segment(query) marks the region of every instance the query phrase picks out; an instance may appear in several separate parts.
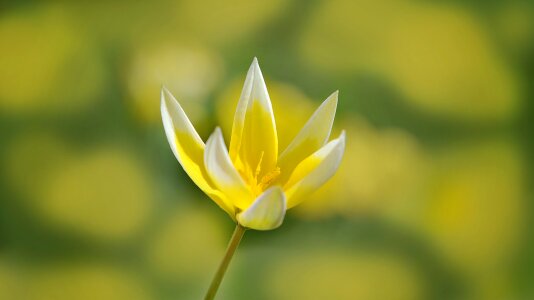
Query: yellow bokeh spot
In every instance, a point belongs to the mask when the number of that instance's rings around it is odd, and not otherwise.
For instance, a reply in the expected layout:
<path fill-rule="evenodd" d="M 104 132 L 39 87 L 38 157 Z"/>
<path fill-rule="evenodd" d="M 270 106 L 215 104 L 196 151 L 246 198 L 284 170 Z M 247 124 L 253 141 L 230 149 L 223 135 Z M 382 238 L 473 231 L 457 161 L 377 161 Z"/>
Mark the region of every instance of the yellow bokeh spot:
<path fill-rule="evenodd" d="M 223 66 L 219 57 L 214 53 L 200 47 L 169 44 L 159 45 L 148 47 L 140 47 L 133 56 L 128 69 L 126 78 L 131 108 L 137 118 L 143 123 L 161 123 L 160 102 L 160 92 L 163 85 L 170 90 L 183 107 L 188 116 L 199 132 L 205 132 L 207 120 L 207 98 L 218 83 L 223 73 Z"/>
<path fill-rule="evenodd" d="M 385 58 L 387 63 L 383 72 L 404 95 L 407 101 L 431 113 L 451 117 L 470 120 L 490 121 L 508 119 L 517 112 L 520 96 L 518 79 L 507 64 L 497 54 L 485 31 L 473 16 L 459 8 L 437 6 L 414 9 L 399 22 L 389 34 L 387 48 L 390 50 Z"/>
<path fill-rule="evenodd" d="M 125 271 L 99 263 L 82 263 L 78 264 L 52 265 L 35 271 L 30 282 L 25 287 L 25 295 L 24 299 L 47 300 L 70 300 L 74 299 L 81 300 L 120 300 L 124 299 L 135 300 L 147 300 L 152 298 L 148 289 L 136 276 Z"/>
<path fill-rule="evenodd" d="M 102 62 L 89 37 L 63 7 L 48 6 L 40 6 L 27 11 L 13 11 L 9 13 L 4 13 L 0 22 L 0 70 L 0 108 L 11 114 L 72 112 L 82 109 L 97 100 L 104 83 L 104 71 Z"/>
<path fill-rule="evenodd" d="M 470 146 L 463 146 L 456 150 L 448 150 L 437 156 L 434 173 L 430 185 L 429 194 L 426 198 L 426 210 L 418 213 L 424 221 L 424 225 L 419 227 L 424 228 L 431 240 L 445 256 L 471 274 L 502 273 L 513 257 L 515 250 L 522 235 L 525 218 L 525 205 L 523 197 L 523 171 L 521 159 L 517 150 L 509 142 L 488 142 Z"/>
<path fill-rule="evenodd" d="M 10 186 L 18 193 L 26 197 L 39 197 L 39 191 L 41 191 L 44 180 L 56 167 L 62 165 L 69 159 L 70 153 L 68 147 L 62 140 L 50 133 L 46 132 L 38 132 L 34 133 L 20 135 L 10 141 L 5 141 L 6 147 L 3 158 L 4 162 L 4 166 L 2 172 Z"/>
<path fill-rule="evenodd" d="M 251 0 L 230 0 L 222 2 L 215 0 L 200 1 L 192 0 L 175 2 L 176 15 L 175 17 L 177 25 L 183 33 L 205 41 L 212 42 L 219 44 L 227 44 L 243 38 L 251 34 L 260 27 L 280 13 L 289 3 L 288 1 L 278 0 L 271 1 Z"/>
<path fill-rule="evenodd" d="M 385 253 L 371 253 L 340 251 L 333 250 L 322 252 L 314 251 L 303 254 L 293 255 L 286 253 L 283 258 L 270 267 L 270 272 L 266 282 L 266 290 L 270 299 L 336 299 L 381 300 L 385 299 L 394 300 L 407 300 L 422 299 L 423 292 L 419 276 L 412 266 L 401 258 Z"/>
<path fill-rule="evenodd" d="M 152 269 L 162 276 L 168 278 L 178 281 L 189 280 L 194 281 L 199 279 L 207 279 L 211 274 L 214 265 L 216 266 L 220 257 L 224 252 L 224 247 L 226 236 L 220 225 L 213 216 L 201 209 L 189 208 L 181 208 L 180 211 L 170 215 L 169 219 L 164 222 L 160 230 L 155 233 L 152 240 L 148 242 L 147 255 L 147 259 Z"/>
<path fill-rule="evenodd" d="M 316 8 L 310 16 L 299 41 L 299 49 L 305 58 L 313 65 L 325 70 L 338 72 L 363 71 L 376 71 L 383 63 L 383 58 L 386 52 L 386 34 L 391 27 L 396 15 L 406 7 L 405 1 L 389 0 L 359 0 L 353 1 L 337 0 L 319 2 Z"/>
<path fill-rule="evenodd" d="M 0 299 L 20 299 L 23 285 L 22 284 L 20 274 L 16 267 L 12 265 L 9 261 L 2 257 L 0 260 Z"/>
<path fill-rule="evenodd" d="M 41 195 L 31 201 L 31 207 L 46 220 L 70 230 L 71 229 L 99 238 L 110 240 L 118 240 L 130 237 L 142 227 L 150 214 L 154 197 L 147 171 L 131 153 L 118 149 L 105 148 L 86 154 L 79 154 L 68 162 L 60 166 L 41 180 L 45 181 Z"/>
<path fill-rule="evenodd" d="M 406 101 L 422 111 L 432 115 L 455 119 L 486 122 L 508 120 L 516 116 L 522 99 L 521 82 L 511 66 L 499 53 L 482 23 L 466 9 L 459 6 L 408 1 L 384 0 L 360 0 L 354 1 L 334 0 L 320 3 L 309 19 L 298 45 L 303 57 L 312 65 L 323 70 L 339 73 L 367 73 L 390 84 Z M 510 33 L 524 37 L 529 25 L 524 16 L 511 10 L 510 15 L 518 17 L 512 22 L 507 22 Z"/>

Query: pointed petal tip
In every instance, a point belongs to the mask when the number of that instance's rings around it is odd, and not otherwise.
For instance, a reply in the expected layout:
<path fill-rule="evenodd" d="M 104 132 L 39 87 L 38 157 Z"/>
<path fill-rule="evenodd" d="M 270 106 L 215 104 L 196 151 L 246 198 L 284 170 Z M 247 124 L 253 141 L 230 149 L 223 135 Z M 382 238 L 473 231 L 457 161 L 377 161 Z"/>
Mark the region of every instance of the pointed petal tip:
<path fill-rule="evenodd" d="M 214 130 L 208 137 L 205 143 L 205 147 L 208 148 L 209 148 L 209 146 L 212 142 L 213 138 L 214 139 L 216 135 L 216 130 Z"/>
<path fill-rule="evenodd" d="M 164 94 L 170 94 L 170 92 L 166 86 L 164 85 L 163 84 L 161 88 L 161 92 L 162 96 Z"/>
<path fill-rule="evenodd" d="M 342 160 L 345 149 L 345 143 L 346 133 L 343 129 L 339 136 L 335 139 L 331 141 L 299 164 L 288 181 L 285 186 L 286 194 L 288 198 L 288 208 L 292 208 L 302 202 L 307 196 L 320 187 L 332 177 L 336 172 Z M 317 159 L 321 160 L 319 164 L 315 161 Z"/>
<path fill-rule="evenodd" d="M 174 98 L 171 92 L 164 86 L 162 86 L 161 91 L 161 101 L 162 105 L 168 106 L 167 105 L 169 104 L 167 103 L 170 99 L 174 99 Z"/>
<path fill-rule="evenodd" d="M 331 97 L 335 98 L 336 103 L 337 103 L 339 96 L 339 90 L 334 91 L 331 95 Z"/>
<path fill-rule="evenodd" d="M 347 131 L 343 130 L 342 131 L 337 139 L 338 140 L 342 143 L 345 144 L 346 138 L 346 132 Z"/>
<path fill-rule="evenodd" d="M 316 110 L 304 126 L 286 149 L 280 154 L 281 163 L 290 168 L 295 167 L 298 162 L 302 160 L 327 143 L 330 138 L 338 103 L 338 91 L 335 91 L 326 98 Z M 287 157 L 291 157 L 290 162 L 291 160 L 295 163 L 288 162 Z"/>
<path fill-rule="evenodd" d="M 217 139 L 219 143 L 220 143 L 226 147 L 226 146 L 223 133 L 222 134 L 222 129 L 218 126 L 217 126 L 214 131 L 212 135 Z"/>
<path fill-rule="evenodd" d="M 255 70 L 259 69 L 259 63 L 257 57 L 254 57 L 250 67 L 251 69 Z"/>
<path fill-rule="evenodd" d="M 166 93 L 168 93 L 168 92 L 165 87 L 162 87 L 160 94 L 161 101 L 160 102 L 160 108 L 162 116 L 162 117 L 167 114 L 168 114 L 167 102 L 166 98 Z"/>
<path fill-rule="evenodd" d="M 332 94 L 329 95 L 325 101 L 325 102 L 330 103 L 331 103 L 337 107 L 338 99 L 339 90 L 335 90 Z"/>
<path fill-rule="evenodd" d="M 259 65 L 259 62 L 257 58 L 255 57 L 253 60 L 251 67 L 255 70 L 254 71 L 255 80 L 261 80 L 262 82 L 264 81 L 263 76 L 261 69 Z"/>
<path fill-rule="evenodd" d="M 211 148 L 211 145 L 208 147 L 208 145 L 216 142 L 221 143 L 224 145 L 224 139 L 222 133 L 222 131 L 219 126 L 217 126 L 208 138 L 208 139 L 206 142 L 206 147 L 209 148 Z"/>

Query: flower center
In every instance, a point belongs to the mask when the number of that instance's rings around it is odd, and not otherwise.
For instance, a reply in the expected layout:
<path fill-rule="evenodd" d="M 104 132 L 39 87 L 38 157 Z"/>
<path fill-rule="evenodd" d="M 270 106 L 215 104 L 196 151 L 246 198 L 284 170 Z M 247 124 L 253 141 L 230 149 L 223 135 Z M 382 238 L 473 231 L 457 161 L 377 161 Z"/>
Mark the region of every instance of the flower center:
<path fill-rule="evenodd" d="M 266 173 L 262 176 L 260 176 L 262 170 L 261 169 L 264 154 L 263 150 L 257 164 L 254 168 L 248 164 L 244 164 L 240 161 L 236 164 L 236 168 L 239 172 L 242 177 L 248 185 L 256 197 L 263 193 L 275 180 L 280 174 L 280 168 L 276 167 L 272 170 Z"/>

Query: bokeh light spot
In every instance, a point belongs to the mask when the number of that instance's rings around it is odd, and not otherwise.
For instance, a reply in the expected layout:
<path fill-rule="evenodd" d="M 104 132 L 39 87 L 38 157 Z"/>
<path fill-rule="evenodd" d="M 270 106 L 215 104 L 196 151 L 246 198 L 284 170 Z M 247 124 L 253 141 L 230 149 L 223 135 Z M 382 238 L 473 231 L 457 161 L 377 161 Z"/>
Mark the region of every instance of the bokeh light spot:
<path fill-rule="evenodd" d="M 140 229 L 150 215 L 153 204 L 153 192 L 147 172 L 134 155 L 126 151 L 110 148 L 104 148 L 85 155 L 81 155 L 64 165 L 60 166 L 45 179 L 47 183 L 41 196 L 33 201 L 34 208 L 48 221 L 82 232 L 91 236 L 108 240 L 119 240 L 130 237 Z"/>
<path fill-rule="evenodd" d="M 304 254 L 286 256 L 271 267 L 271 272 L 267 282 L 269 290 L 270 299 L 341 299 L 380 300 L 384 299 L 397 300 L 407 300 L 422 299 L 422 292 L 417 272 L 406 261 L 392 255 L 379 253 L 363 253 L 331 250 L 327 252 L 312 251 Z"/>
<path fill-rule="evenodd" d="M 96 101 L 104 85 L 105 71 L 99 54 L 87 33 L 82 28 L 64 7 L 43 5 L 33 8 L 29 11 L 15 11 L 3 14 L 0 20 L 0 79 L 0 107 L 8 113 L 15 115 L 41 113 L 68 113 L 82 110 Z"/>

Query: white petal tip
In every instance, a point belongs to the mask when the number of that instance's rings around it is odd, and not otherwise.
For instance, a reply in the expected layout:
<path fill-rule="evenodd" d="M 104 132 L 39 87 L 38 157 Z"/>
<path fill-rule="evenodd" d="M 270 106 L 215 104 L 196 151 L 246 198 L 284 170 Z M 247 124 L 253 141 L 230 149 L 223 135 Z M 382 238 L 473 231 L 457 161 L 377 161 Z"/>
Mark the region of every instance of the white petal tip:
<path fill-rule="evenodd" d="M 328 103 L 337 107 L 338 99 L 338 91 L 336 91 L 329 95 L 328 98 L 323 102 Z"/>
<path fill-rule="evenodd" d="M 287 204 L 285 195 L 283 191 L 280 187 L 276 186 L 268 189 L 261 195 L 257 198 L 251 206 L 241 213 L 236 216 L 239 224 L 247 228 L 258 230 L 272 230 L 278 228 L 283 222 L 287 208 Z"/>
<path fill-rule="evenodd" d="M 213 136 L 213 139 L 220 143 L 222 144 L 220 145 L 225 145 L 224 139 L 223 134 L 221 128 L 217 126 L 214 131 L 210 137 L 211 139 Z M 227 146 L 223 146 L 225 147 Z"/>
<path fill-rule="evenodd" d="M 166 94 L 170 94 L 169 89 L 164 86 L 163 85 L 161 89 L 161 93 L 162 95 Z"/>
<path fill-rule="evenodd" d="M 343 130 L 342 131 L 338 137 L 334 140 L 332 141 L 336 141 L 337 144 L 342 145 L 343 150 L 344 149 L 346 141 L 346 132 L 347 131 Z"/>
<path fill-rule="evenodd" d="M 255 74 L 255 71 L 260 69 L 259 67 L 259 63 L 257 57 L 254 57 L 252 62 L 250 66 L 250 70 L 252 70 Z"/>
<path fill-rule="evenodd" d="M 168 105 L 168 100 L 169 102 L 172 98 L 174 101 L 174 97 L 170 91 L 164 86 L 162 86 L 161 93 L 161 99 L 162 105 Z"/>
<path fill-rule="evenodd" d="M 330 97 L 334 98 L 336 103 L 336 106 L 338 101 L 339 95 L 339 90 L 337 90 L 333 92 Z"/>

